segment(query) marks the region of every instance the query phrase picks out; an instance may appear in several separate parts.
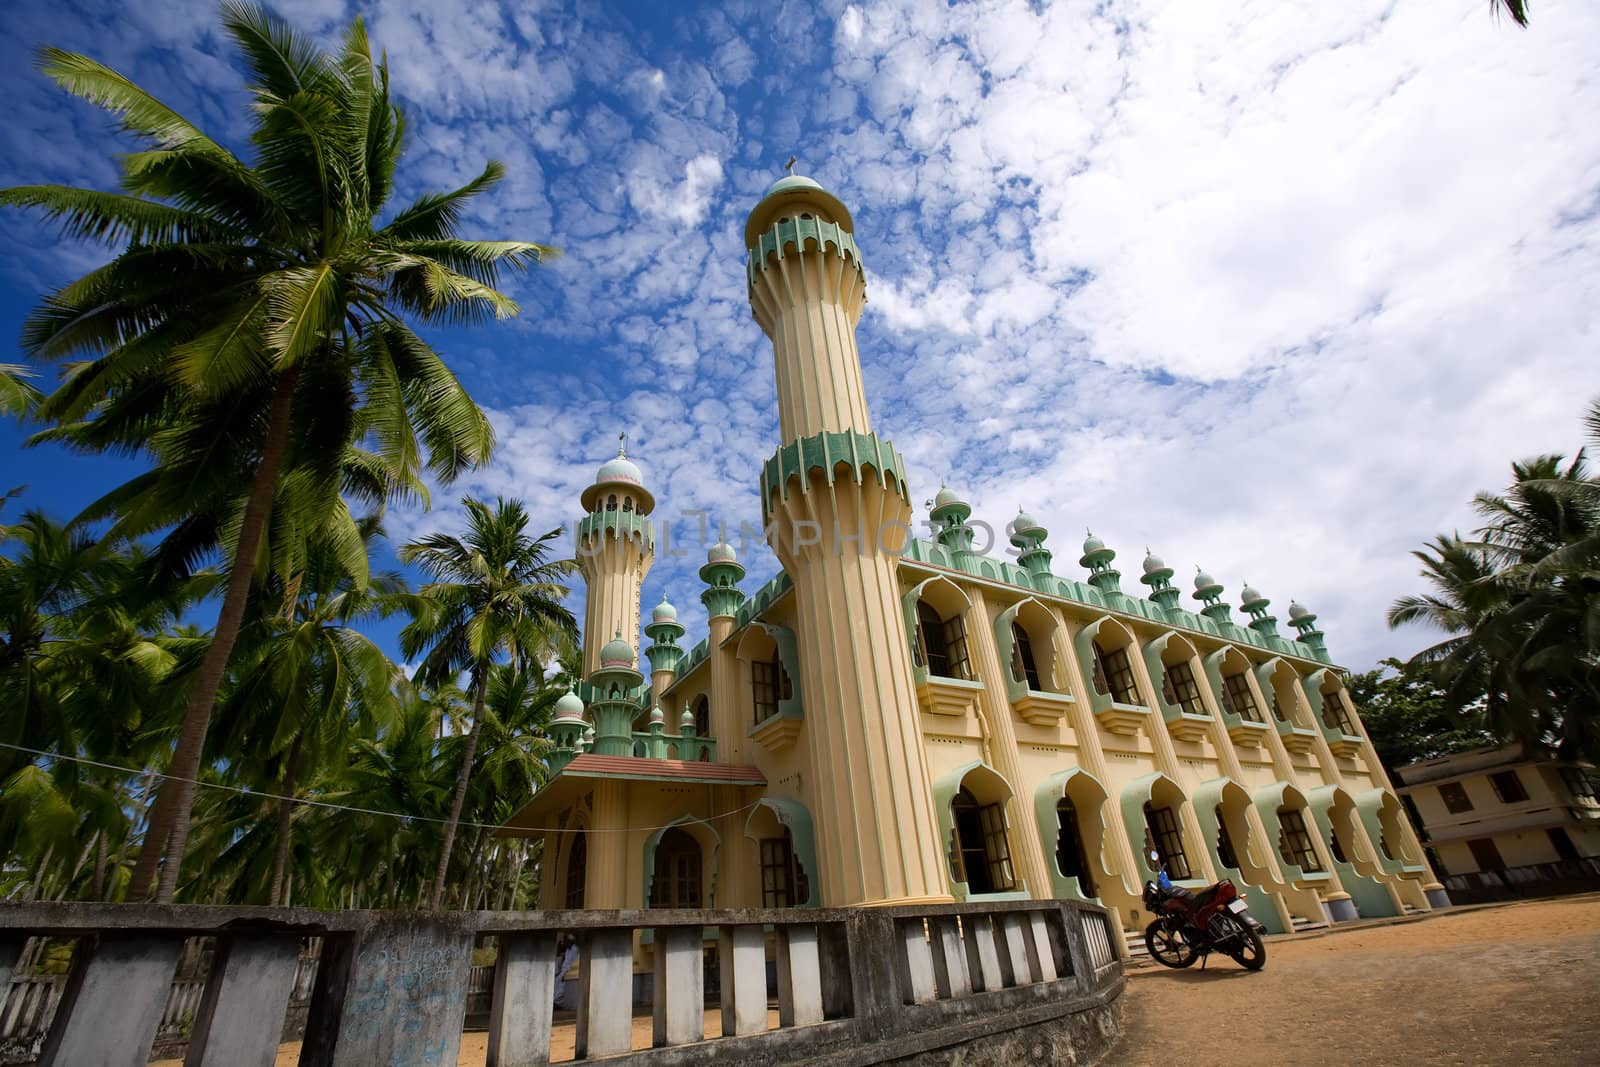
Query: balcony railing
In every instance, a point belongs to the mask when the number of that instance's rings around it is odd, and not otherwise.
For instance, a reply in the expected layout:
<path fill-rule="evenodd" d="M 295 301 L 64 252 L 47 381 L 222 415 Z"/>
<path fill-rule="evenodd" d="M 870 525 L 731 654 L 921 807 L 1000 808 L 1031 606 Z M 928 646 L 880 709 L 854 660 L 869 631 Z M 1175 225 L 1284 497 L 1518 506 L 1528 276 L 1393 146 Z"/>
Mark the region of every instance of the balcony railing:
<path fill-rule="evenodd" d="M 300 952 L 306 937 L 321 938 L 321 956 L 306 1012 L 302 1064 L 454 1063 L 473 992 L 475 943 L 493 938 L 497 962 L 475 984 L 488 987 L 488 1064 L 539 1064 L 551 1059 L 557 938 L 572 933 L 581 948 L 574 1058 L 616 1057 L 638 1064 L 771 1062 L 822 1058 L 841 1063 L 879 1062 L 1017 1032 L 1032 1035 L 1040 1025 L 1066 1027 L 1086 1060 L 1102 1054 L 1116 1034 L 1122 976 L 1105 910 L 1075 901 L 1007 901 L 976 904 L 839 910 L 791 909 L 421 913 L 341 912 L 222 907 L 71 904 L 0 905 L 0 973 L 8 973 L 29 937 L 71 942 L 70 971 L 32 1016 L 48 1016 L 36 1063 L 143 1065 L 160 1036 L 181 1023 L 191 1063 L 271 1063 L 306 966 Z M 174 976 L 186 940 L 199 937 L 212 944 L 209 964 L 177 1010 Z M 649 1022 L 635 1020 L 631 994 L 636 958 L 653 963 Z M 707 1041 L 707 945 L 714 956 L 721 1036 Z M 776 993 L 776 1028 L 769 1019 L 769 996 Z M 768 986 L 769 963 L 776 971 L 775 991 Z"/>

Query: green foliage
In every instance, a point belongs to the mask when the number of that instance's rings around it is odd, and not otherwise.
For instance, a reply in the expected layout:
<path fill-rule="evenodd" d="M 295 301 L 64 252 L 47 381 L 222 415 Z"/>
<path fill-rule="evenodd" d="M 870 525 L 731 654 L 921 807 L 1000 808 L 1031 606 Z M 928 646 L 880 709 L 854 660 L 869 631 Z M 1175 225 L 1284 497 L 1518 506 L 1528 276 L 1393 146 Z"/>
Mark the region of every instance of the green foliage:
<path fill-rule="evenodd" d="M 1388 773 L 1409 763 L 1492 744 L 1495 739 L 1481 726 L 1481 706 L 1453 711 L 1446 693 L 1435 684 L 1430 670 L 1423 665 L 1411 665 L 1389 657 L 1375 670 L 1347 676 L 1346 683 L 1353 701 L 1361 709 L 1362 723 Z"/>
<path fill-rule="evenodd" d="M 1428 667 L 1452 711 L 1481 705 L 1482 725 L 1494 739 L 1556 748 L 1564 758 L 1600 759 L 1600 478 L 1590 471 L 1582 449 L 1570 463 L 1553 454 L 1512 464 L 1512 483 L 1503 494 L 1478 494 L 1473 505 L 1485 522 L 1470 538 L 1441 535 L 1416 554 L 1433 591 L 1396 600 L 1389 613 L 1390 626 L 1420 623 L 1438 628 L 1450 636 L 1417 654 L 1409 664 Z M 1595 403 L 1585 419 L 1589 435 L 1600 446 L 1600 405 Z"/>

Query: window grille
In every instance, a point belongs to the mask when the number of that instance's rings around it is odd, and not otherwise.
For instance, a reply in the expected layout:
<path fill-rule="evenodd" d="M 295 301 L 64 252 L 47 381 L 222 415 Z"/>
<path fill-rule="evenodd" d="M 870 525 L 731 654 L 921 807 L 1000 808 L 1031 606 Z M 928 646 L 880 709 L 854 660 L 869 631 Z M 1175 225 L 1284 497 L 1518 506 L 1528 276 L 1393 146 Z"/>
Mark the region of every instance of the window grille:
<path fill-rule="evenodd" d="M 810 897 L 806 876 L 794 856 L 790 836 L 786 833 L 783 837 L 762 839 L 760 843 L 760 857 L 762 881 L 763 906 L 770 908 L 798 907 Z"/>
<path fill-rule="evenodd" d="M 1176 813 L 1169 807 L 1155 808 L 1148 804 L 1145 808 L 1147 827 L 1152 840 L 1152 846 L 1158 854 L 1170 877 L 1176 881 L 1192 877 L 1183 847 L 1182 838 Z"/>
<path fill-rule="evenodd" d="M 1201 698 L 1200 691 L 1190 664 L 1186 662 L 1180 662 L 1166 667 L 1165 672 L 1167 682 L 1171 692 L 1168 702 L 1178 706 L 1185 714 L 1203 716 L 1207 714 Z"/>
<path fill-rule="evenodd" d="M 1324 705 L 1323 718 L 1329 729 L 1335 729 L 1348 736 L 1360 736 L 1347 710 L 1340 690 L 1335 689 L 1321 693 Z"/>
<path fill-rule="evenodd" d="M 1321 872 L 1323 868 L 1312 844 L 1302 813 L 1299 809 L 1278 809 L 1278 817 L 1281 831 L 1280 842 L 1280 852 L 1285 860 L 1309 872 Z"/>
<path fill-rule="evenodd" d="M 1125 647 L 1107 651 L 1095 642 L 1096 664 L 1105 686 L 1104 690 L 1118 703 L 1128 705 L 1141 705 L 1130 660 Z"/>
<path fill-rule="evenodd" d="M 1224 703 L 1231 705 L 1230 710 L 1241 718 L 1255 722 L 1262 722 L 1262 716 L 1250 688 L 1247 677 L 1242 672 L 1224 677 Z"/>

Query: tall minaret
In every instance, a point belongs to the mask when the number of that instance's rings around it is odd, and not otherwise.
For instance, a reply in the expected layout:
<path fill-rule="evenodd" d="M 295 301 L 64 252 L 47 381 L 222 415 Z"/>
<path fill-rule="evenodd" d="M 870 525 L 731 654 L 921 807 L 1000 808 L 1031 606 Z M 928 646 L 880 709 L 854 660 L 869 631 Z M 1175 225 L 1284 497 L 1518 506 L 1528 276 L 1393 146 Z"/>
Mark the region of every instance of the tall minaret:
<path fill-rule="evenodd" d="M 910 652 L 902 616 L 896 570 L 912 516 L 902 462 L 892 447 L 872 434 L 854 332 L 865 303 L 865 277 L 846 206 L 809 178 L 791 175 L 773 185 L 747 219 L 749 297 L 755 318 L 774 344 L 782 444 L 764 468 L 761 490 L 770 543 L 795 585 L 802 693 L 813 773 L 808 797 L 813 809 L 824 904 L 831 906 L 949 900 L 946 872 L 920 731 Z"/>
<path fill-rule="evenodd" d="M 653 562 L 654 528 L 648 517 L 654 506 L 653 496 L 643 485 L 640 469 L 626 457 L 625 438 L 616 457 L 599 467 L 594 483 L 582 493 L 581 502 L 586 514 L 578 528 L 578 563 L 586 582 L 583 675 L 587 678 L 601 667 L 601 647 L 620 634 L 630 645 L 638 640 L 642 583 Z"/>

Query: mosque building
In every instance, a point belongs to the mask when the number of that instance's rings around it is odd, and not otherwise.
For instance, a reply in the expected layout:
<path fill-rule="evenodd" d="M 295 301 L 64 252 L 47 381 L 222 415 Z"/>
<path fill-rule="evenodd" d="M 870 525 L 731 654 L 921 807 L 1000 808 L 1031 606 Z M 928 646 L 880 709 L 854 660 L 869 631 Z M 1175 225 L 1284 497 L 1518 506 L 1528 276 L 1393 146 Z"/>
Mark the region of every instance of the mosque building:
<path fill-rule="evenodd" d="M 1427 909 L 1449 903 L 1374 752 L 1309 610 L 1291 603 L 1284 635 L 1265 595 L 1245 585 L 1237 620 L 1218 581 L 1197 573 L 1189 609 L 1171 567 L 1147 553 L 1137 584 L 1125 586 L 1112 549 L 1091 534 L 1081 548 L 1082 580 L 1054 562 L 1046 529 L 1024 513 L 1007 525 L 1016 561 L 975 551 L 970 506 L 948 486 L 932 501 L 933 538 L 911 536 L 912 500 L 900 454 L 872 430 L 855 336 L 867 281 L 848 208 L 813 180 L 793 174 L 773 184 L 746 221 L 748 300 L 775 353 L 781 442 L 759 472 L 763 528 L 783 571 L 748 593 L 735 549 L 717 543 L 699 572 L 710 633 L 687 651 L 675 608 L 663 599 L 643 627 L 650 680 L 640 670 L 641 590 L 655 553 L 654 498 L 639 467 L 623 454 L 604 464 L 581 499 L 578 554 L 586 584 L 582 685 L 559 701 L 551 779 L 500 832 L 543 838 L 542 908 L 832 907 L 1032 897 L 1092 899 L 1117 914 L 1126 948 L 1149 922 L 1140 895 L 1153 849 L 1180 885 L 1231 878 L 1271 932 Z"/>

